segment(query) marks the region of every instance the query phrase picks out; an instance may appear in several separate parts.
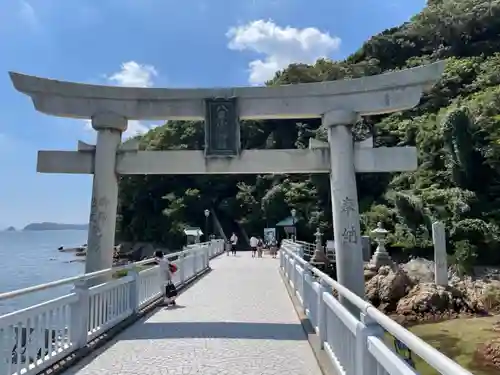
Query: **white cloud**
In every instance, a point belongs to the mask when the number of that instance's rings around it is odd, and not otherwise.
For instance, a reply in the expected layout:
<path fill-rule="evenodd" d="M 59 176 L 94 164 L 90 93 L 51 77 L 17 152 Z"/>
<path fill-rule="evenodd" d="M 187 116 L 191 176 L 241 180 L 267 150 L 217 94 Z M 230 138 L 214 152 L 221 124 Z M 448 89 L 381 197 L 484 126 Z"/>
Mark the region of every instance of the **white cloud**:
<path fill-rule="evenodd" d="M 154 86 L 154 79 L 159 75 L 156 69 L 153 65 L 140 64 L 134 61 L 129 61 L 122 64 L 120 70 L 110 75 L 105 76 L 109 84 L 125 87 L 143 87 L 145 88 Z M 146 132 L 157 125 L 149 125 L 144 122 L 135 120 L 129 120 L 127 130 L 123 135 L 124 138 L 129 138 Z M 85 126 L 88 130 L 92 130 L 91 121 L 87 119 Z"/>
<path fill-rule="evenodd" d="M 121 70 L 107 77 L 109 82 L 116 85 L 126 87 L 149 87 L 153 86 L 153 80 L 158 74 L 157 70 L 151 65 L 140 64 L 134 61 L 130 61 L 122 64 L 121 66 Z"/>
<path fill-rule="evenodd" d="M 263 59 L 254 60 L 249 63 L 249 82 L 253 84 L 260 84 L 274 77 L 275 72 L 286 67 L 291 63 L 313 63 L 319 58 L 328 56 L 339 48 L 341 42 L 340 38 L 336 37 L 312 27 L 301 29 L 294 28 L 289 26 L 285 27 L 278 26 L 272 21 L 257 20 L 242 26 L 230 28 L 226 35 L 229 39 L 228 48 L 239 51 L 248 50 L 263 55 Z"/>
<path fill-rule="evenodd" d="M 138 135 L 142 134 L 159 125 L 149 125 L 149 126 L 140 121 L 136 120 L 129 120 L 127 129 L 123 134 L 123 138 L 125 139 Z M 94 131 L 91 124 L 91 120 L 89 119 L 90 120 L 85 120 L 85 129 L 90 131 Z M 1 142 L 1 137 L 0 140 Z"/>
<path fill-rule="evenodd" d="M 21 0 L 19 4 L 19 14 L 22 20 L 27 23 L 30 27 L 37 28 L 39 27 L 39 22 L 34 8 L 29 2 L 25 0 Z"/>

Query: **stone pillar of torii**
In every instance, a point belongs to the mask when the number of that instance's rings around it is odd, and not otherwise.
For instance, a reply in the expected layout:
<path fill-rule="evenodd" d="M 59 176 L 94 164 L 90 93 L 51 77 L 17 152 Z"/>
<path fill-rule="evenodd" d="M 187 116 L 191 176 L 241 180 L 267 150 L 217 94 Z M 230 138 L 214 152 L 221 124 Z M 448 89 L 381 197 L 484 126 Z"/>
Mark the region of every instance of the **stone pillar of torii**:
<path fill-rule="evenodd" d="M 444 62 L 438 62 L 425 66 L 355 79 L 270 87 L 252 87 L 197 89 L 132 88 L 91 85 L 58 81 L 15 73 L 10 73 L 15 88 L 31 97 L 37 111 L 56 116 L 89 119 L 97 133 L 96 146 L 79 142 L 77 151 L 39 151 L 37 171 L 44 173 L 73 173 L 94 174 L 86 267 L 86 273 L 111 267 L 115 234 L 118 192 L 117 175 L 138 174 L 252 174 L 329 173 L 330 177 L 338 281 L 360 296 L 364 296 L 364 284 L 359 211 L 355 172 L 390 172 L 415 170 L 417 166 L 417 152 L 414 147 L 374 148 L 371 140 L 354 144 L 351 128 L 361 116 L 388 113 L 412 108 L 419 103 L 423 91 L 433 86 L 444 72 Z M 269 150 L 240 150 L 240 119 L 282 119 L 320 118 L 328 131 L 328 143 L 311 140 L 309 149 Z M 205 150 L 139 151 L 137 142 L 121 143 L 121 135 L 127 128 L 127 120 L 205 120 Z"/>

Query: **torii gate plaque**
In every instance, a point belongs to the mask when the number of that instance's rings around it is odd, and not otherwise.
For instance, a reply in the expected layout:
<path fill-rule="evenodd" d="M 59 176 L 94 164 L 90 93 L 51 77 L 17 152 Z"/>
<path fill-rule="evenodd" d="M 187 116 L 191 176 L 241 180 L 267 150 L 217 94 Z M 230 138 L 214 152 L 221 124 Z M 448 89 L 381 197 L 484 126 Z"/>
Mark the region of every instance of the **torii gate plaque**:
<path fill-rule="evenodd" d="M 328 173 L 330 177 L 334 231 L 336 241 L 337 275 L 339 282 L 360 296 L 364 297 L 363 259 L 360 237 L 360 224 L 355 173 L 409 171 L 417 168 L 417 153 L 415 147 L 373 148 L 373 143 L 353 143 L 352 127 L 360 116 L 387 113 L 412 108 L 418 104 L 423 91 L 433 86 L 444 72 L 444 62 L 439 62 L 425 66 L 355 79 L 270 87 L 250 87 L 203 89 L 163 89 L 111 87 L 80 84 L 50 80 L 10 72 L 15 88 L 31 97 L 37 110 L 55 116 L 91 119 L 93 128 L 98 132 L 96 146 L 79 143 L 77 151 L 39 151 L 37 170 L 44 173 L 83 173 L 94 174 L 91 222 L 89 234 L 86 272 L 111 267 L 115 230 L 118 189 L 117 174 L 201 174 Z M 238 119 L 279 119 L 283 118 L 321 118 L 323 126 L 328 129 L 328 143 L 311 141 L 309 149 L 273 150 L 239 150 L 239 130 Z M 129 142 L 120 145 L 122 131 L 127 129 L 127 120 L 207 120 L 207 141 L 206 150 L 139 151 L 137 145 Z M 207 98 L 232 98 L 208 101 Z"/>
<path fill-rule="evenodd" d="M 205 123 L 205 156 L 210 157 L 237 157 L 240 151 L 240 129 L 237 110 L 237 98 L 232 98 L 228 99 L 222 98 L 216 98 L 212 99 L 205 99 L 206 110 Z"/>

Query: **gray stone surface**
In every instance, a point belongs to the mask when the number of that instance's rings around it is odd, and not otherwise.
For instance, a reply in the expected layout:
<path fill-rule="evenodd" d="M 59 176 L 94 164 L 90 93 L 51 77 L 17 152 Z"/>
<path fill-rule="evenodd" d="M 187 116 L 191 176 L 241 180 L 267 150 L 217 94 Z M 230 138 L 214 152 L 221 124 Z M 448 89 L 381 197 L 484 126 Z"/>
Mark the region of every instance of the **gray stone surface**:
<path fill-rule="evenodd" d="M 278 271 L 279 260 L 268 258 L 251 258 L 250 253 L 239 253 L 237 257 L 222 256 L 211 261 L 213 271 L 177 298 L 179 308 L 163 308 L 146 320 L 136 323 L 121 334 L 104 349 L 99 350 L 72 369 L 66 371 L 64 375 L 139 374 L 163 374 L 188 375 L 192 374 L 217 375 L 231 374 L 262 375 L 320 375 L 321 372 Z"/>
<path fill-rule="evenodd" d="M 432 233 L 434 249 L 435 271 L 435 282 L 437 285 L 446 286 L 448 285 L 448 270 L 447 261 L 446 238 L 446 232 L 444 224 L 441 222 L 434 222 L 432 225 Z"/>

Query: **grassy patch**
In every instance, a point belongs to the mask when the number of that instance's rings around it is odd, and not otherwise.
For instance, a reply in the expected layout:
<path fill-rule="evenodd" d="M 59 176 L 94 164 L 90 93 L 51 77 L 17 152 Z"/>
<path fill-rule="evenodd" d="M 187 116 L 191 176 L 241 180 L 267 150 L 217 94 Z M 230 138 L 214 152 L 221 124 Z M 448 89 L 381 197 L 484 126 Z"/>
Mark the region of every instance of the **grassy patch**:
<path fill-rule="evenodd" d="M 499 337 L 499 333 L 492 331 L 493 324 L 499 320 L 498 317 L 486 317 L 484 318 L 457 319 L 436 323 L 424 324 L 412 327 L 410 330 L 415 334 L 450 358 L 457 362 L 462 366 L 477 375 L 498 375 L 498 371 L 493 369 L 485 368 L 474 361 L 474 353 L 477 348 L 487 340 L 495 337 Z M 439 373 L 418 357 L 413 355 L 417 371 L 422 375 L 439 375 Z M 388 343 L 393 346 L 392 336 L 387 336 Z"/>

